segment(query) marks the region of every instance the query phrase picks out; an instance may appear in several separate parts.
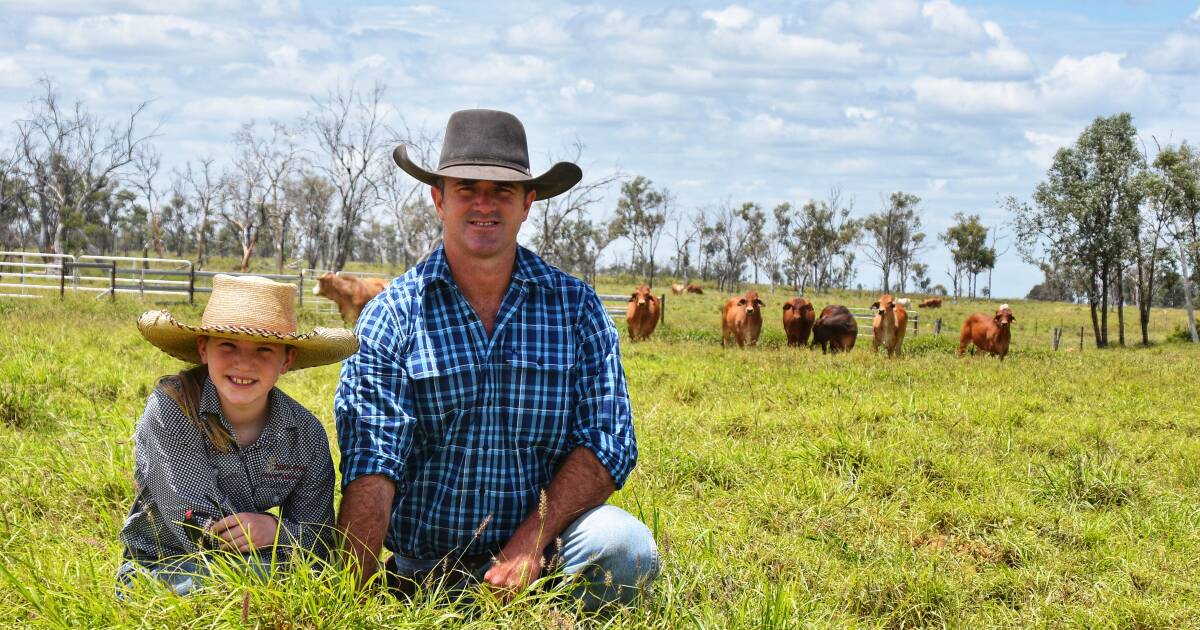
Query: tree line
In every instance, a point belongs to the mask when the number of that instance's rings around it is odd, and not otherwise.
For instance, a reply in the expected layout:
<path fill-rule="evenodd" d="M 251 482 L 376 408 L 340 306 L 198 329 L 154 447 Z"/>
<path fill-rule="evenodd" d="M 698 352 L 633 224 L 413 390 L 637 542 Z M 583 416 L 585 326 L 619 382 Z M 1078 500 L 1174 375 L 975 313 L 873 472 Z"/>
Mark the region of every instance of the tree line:
<path fill-rule="evenodd" d="M 680 208 L 672 193 L 645 177 L 613 172 L 590 177 L 567 193 L 534 205 L 523 237 L 527 245 L 558 267 L 594 282 L 601 256 L 619 239 L 629 245 L 625 255 L 612 255 L 606 271 L 638 275 L 652 285 L 663 277 L 714 282 L 720 291 L 736 291 L 745 280 L 811 293 L 862 286 L 857 274 L 863 265 L 877 272 L 879 291 L 990 297 L 992 274 L 1011 232 L 1021 257 L 1043 269 L 1046 278 L 1027 297 L 1088 303 L 1097 346 L 1108 345 L 1109 311 L 1116 309 L 1118 344 L 1126 343 L 1125 304 L 1136 304 L 1144 344 L 1152 306 L 1186 306 L 1193 341 L 1195 286 L 1200 267 L 1200 154 L 1185 141 L 1148 150 L 1140 143 L 1129 113 L 1095 119 L 1071 146 L 1061 148 L 1030 199 L 1006 198 L 1012 221 L 1002 226 L 984 226 L 979 214 L 955 213 L 953 224 L 933 239 L 925 231 L 920 197 L 900 190 L 880 198 L 876 211 L 856 217 L 855 200 L 833 187 L 825 199 L 775 205 L 769 212 L 759 202 L 726 200 L 688 210 Z M 438 244 L 442 229 L 423 186 L 393 167 L 388 151 L 400 142 L 422 163 L 433 164 L 439 137 L 409 124 L 384 106 L 385 87 L 334 89 L 295 121 L 245 122 L 233 136 L 229 160 L 200 155 L 165 173 L 155 141 L 159 129 L 146 126 L 146 102 L 118 120 L 102 120 L 79 102 L 64 104 L 52 82 L 46 78 L 0 154 L 0 248 L 49 252 L 189 257 L 202 269 L 211 256 L 236 257 L 245 271 L 253 258 L 271 259 L 277 271 L 302 267 L 341 270 L 351 259 L 405 270 Z M 945 247 L 952 263 L 940 272 L 951 287 L 933 281 L 935 272 L 920 258 L 936 246 Z M 579 162 L 586 148 L 577 140 L 561 158 Z M 612 210 L 596 212 L 614 187 L 618 193 Z"/>
<path fill-rule="evenodd" d="M 1088 304 L 1096 347 L 1110 346 L 1109 311 L 1114 305 L 1117 316 L 1117 344 L 1126 345 L 1125 305 L 1130 302 L 1137 308 L 1142 344 L 1149 345 L 1148 328 L 1153 305 L 1185 305 L 1191 341 L 1199 342 L 1194 313 L 1195 289 L 1200 251 L 1200 154 L 1185 141 L 1163 146 L 1154 138 L 1152 151 L 1141 142 L 1129 112 L 1096 118 L 1071 145 L 1058 149 L 1043 181 L 1037 185 L 1029 201 L 1010 196 L 1004 205 L 1012 211 L 1019 251 L 1026 260 L 1041 266 L 1047 280 L 1033 289 L 1037 297 L 1078 300 Z"/>

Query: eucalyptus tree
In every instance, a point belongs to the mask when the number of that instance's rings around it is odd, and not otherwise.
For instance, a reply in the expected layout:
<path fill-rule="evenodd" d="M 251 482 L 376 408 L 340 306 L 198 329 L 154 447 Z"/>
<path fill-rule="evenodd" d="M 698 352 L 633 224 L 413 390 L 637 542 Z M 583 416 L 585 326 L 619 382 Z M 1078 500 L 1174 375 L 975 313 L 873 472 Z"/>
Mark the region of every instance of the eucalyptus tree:
<path fill-rule="evenodd" d="M 863 229 L 868 238 L 865 243 L 865 251 L 870 262 L 881 271 L 882 292 L 889 292 L 895 288 L 900 291 L 905 290 L 907 272 L 916 256 L 924 247 L 925 234 L 920 231 L 921 219 L 917 207 L 921 199 L 915 195 L 899 191 L 891 194 L 880 212 L 868 215 L 863 222 Z M 894 270 L 898 279 L 896 287 L 892 286 L 891 279 Z"/>
<path fill-rule="evenodd" d="M 1200 154 L 1185 142 L 1176 147 L 1161 149 L 1152 164 L 1159 188 L 1153 196 L 1154 203 L 1160 206 L 1166 215 L 1167 234 L 1177 249 L 1185 304 L 1187 311 L 1189 330 L 1193 343 L 1200 343 L 1195 318 L 1195 289 L 1192 283 L 1192 275 L 1195 271 L 1200 253 Z"/>
<path fill-rule="evenodd" d="M 635 267 L 640 267 L 649 284 L 653 285 L 655 270 L 655 254 L 663 233 L 671 201 L 669 192 L 665 189 L 654 189 L 652 181 L 642 176 L 637 176 L 633 180 L 623 183 L 613 219 L 613 228 L 618 236 L 626 238 L 632 244 Z"/>
<path fill-rule="evenodd" d="M 1136 131 L 1127 112 L 1108 117 L 1097 117 L 1081 134 L 1072 146 L 1058 149 L 1043 182 L 1035 188 L 1032 205 L 1009 197 L 1006 204 L 1014 214 L 1019 246 L 1024 257 L 1031 262 L 1082 270 L 1088 277 L 1086 293 L 1097 347 L 1108 346 L 1108 307 L 1111 296 L 1121 301 L 1123 293 L 1119 282 L 1114 282 L 1123 265 L 1143 194 L 1139 176 L 1145 161 L 1136 146 Z"/>

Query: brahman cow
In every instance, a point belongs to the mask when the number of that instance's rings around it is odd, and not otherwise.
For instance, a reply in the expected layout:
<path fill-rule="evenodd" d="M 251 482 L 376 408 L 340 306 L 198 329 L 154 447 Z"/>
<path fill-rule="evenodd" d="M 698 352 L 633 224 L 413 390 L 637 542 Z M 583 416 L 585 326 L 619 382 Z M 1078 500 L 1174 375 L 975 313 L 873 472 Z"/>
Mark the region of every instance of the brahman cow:
<path fill-rule="evenodd" d="M 858 330 L 857 323 L 854 317 L 846 307 L 839 305 L 830 305 L 823 309 L 813 328 L 813 340 L 809 347 L 821 344 L 823 353 L 830 352 L 850 351 L 854 347 L 857 337 Z"/>
<path fill-rule="evenodd" d="M 920 308 L 940 308 L 942 305 L 942 298 L 926 298 L 920 302 Z"/>
<path fill-rule="evenodd" d="M 740 348 L 746 345 L 756 346 L 762 327 L 762 319 L 761 308 L 765 305 L 755 290 L 749 290 L 744 295 L 731 297 L 724 303 L 722 321 L 722 348 L 735 341 Z"/>
<path fill-rule="evenodd" d="M 645 284 L 636 288 L 630 298 L 626 313 L 627 329 L 632 340 L 636 341 L 648 339 L 655 329 L 660 318 L 661 308 L 659 299 L 651 293 L 651 288 Z"/>
<path fill-rule="evenodd" d="M 1003 304 L 991 318 L 982 313 L 973 313 L 966 320 L 962 328 L 957 355 L 964 356 L 968 342 L 972 342 L 977 349 L 976 354 L 980 356 L 983 352 L 998 356 L 1002 362 L 1008 351 L 1010 343 L 1010 325 L 1015 319 L 1008 304 Z"/>
<path fill-rule="evenodd" d="M 318 278 L 318 283 L 313 289 L 313 295 L 328 297 L 337 304 L 344 322 L 352 326 L 367 303 L 386 288 L 390 281 L 382 278 L 360 278 L 349 273 L 338 275 L 331 272 L 327 272 Z"/>
<path fill-rule="evenodd" d="M 815 318 L 814 306 L 807 299 L 796 297 L 787 301 L 783 306 L 783 327 L 787 336 L 787 342 L 789 346 L 804 346 L 808 344 L 809 337 L 813 327 Z"/>
<path fill-rule="evenodd" d="M 678 283 L 673 283 L 671 286 L 672 293 L 675 295 L 680 295 L 684 293 L 686 288 L 684 284 Z"/>
<path fill-rule="evenodd" d="M 875 354 L 881 345 L 886 348 L 889 357 L 900 354 L 903 341 L 906 332 L 907 316 L 905 309 L 889 294 L 884 294 L 879 300 L 871 305 L 871 309 L 877 311 L 873 319 L 873 329 L 872 350 Z"/>

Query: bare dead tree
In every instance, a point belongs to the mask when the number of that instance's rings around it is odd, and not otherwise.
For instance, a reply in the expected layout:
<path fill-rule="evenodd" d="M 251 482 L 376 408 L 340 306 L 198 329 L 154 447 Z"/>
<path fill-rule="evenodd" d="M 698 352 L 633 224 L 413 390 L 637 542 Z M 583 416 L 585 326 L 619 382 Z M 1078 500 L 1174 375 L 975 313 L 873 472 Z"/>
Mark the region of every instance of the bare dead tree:
<path fill-rule="evenodd" d="M 582 260 L 578 254 L 585 253 L 580 248 L 581 239 L 572 228 L 577 226 L 573 222 L 586 221 L 592 208 L 604 199 L 603 194 L 609 187 L 624 180 L 626 176 L 620 170 L 584 180 L 568 191 L 556 197 L 534 203 L 530 224 L 534 231 L 531 244 L 541 257 L 553 264 L 581 275 L 588 274 L 586 255 Z M 564 160 L 581 163 L 585 145 L 577 137 L 566 149 L 566 158 L 547 155 L 549 164 Z"/>
<path fill-rule="evenodd" d="M 210 157 L 199 158 L 199 166 L 194 170 L 191 161 L 187 162 L 184 171 L 180 174 L 181 186 L 193 207 L 197 216 L 196 231 L 196 266 L 202 270 L 207 262 L 207 243 L 210 219 L 215 212 L 219 211 L 226 193 L 226 187 L 222 185 L 220 176 L 214 169 L 215 160 Z"/>
<path fill-rule="evenodd" d="M 265 184 L 266 177 L 262 171 L 263 165 L 256 157 L 252 135 L 240 132 L 234 135 L 238 150 L 233 167 L 223 178 L 224 197 L 229 203 L 222 205 L 221 216 L 237 232 L 242 250 L 242 256 L 239 271 L 246 272 L 257 245 L 260 232 L 267 219 L 267 188 Z"/>
<path fill-rule="evenodd" d="M 389 162 L 380 170 L 377 190 L 378 198 L 393 220 L 400 245 L 398 249 L 401 266 L 406 269 L 435 247 L 441 236 L 441 223 L 428 200 L 428 185 L 409 176 Z M 441 137 L 421 128 L 412 128 L 402 119 L 401 124 L 402 130 L 392 130 L 393 142 L 405 144 L 409 157 L 421 164 L 431 164 Z"/>
<path fill-rule="evenodd" d="M 161 166 L 161 155 L 153 146 L 148 146 L 138 152 L 133 161 L 134 174 L 129 179 L 132 186 L 140 195 L 146 205 L 147 217 L 147 238 L 143 245 L 143 257 L 148 257 L 151 243 L 158 258 L 163 257 L 162 234 L 159 213 L 162 192 L 156 185 L 156 179 Z"/>
<path fill-rule="evenodd" d="M 387 130 L 384 125 L 382 100 L 386 88 L 377 82 L 365 96 L 352 88 L 344 91 L 340 88 L 329 92 L 324 102 L 314 99 L 316 109 L 306 120 L 306 128 L 316 140 L 319 156 L 315 166 L 327 176 L 335 189 L 334 201 L 336 213 L 334 270 L 342 270 L 349 255 L 353 242 L 353 233 L 370 206 L 377 200 L 379 169 L 391 167 L 385 163 L 387 152 L 383 140 Z"/>
<path fill-rule="evenodd" d="M 288 232 L 292 219 L 291 204 L 284 203 L 285 185 L 296 171 L 300 160 L 300 153 L 293 130 L 278 121 L 271 121 L 270 135 L 260 136 L 255 133 L 253 122 L 244 125 L 237 135 L 237 140 L 248 152 L 247 157 L 256 163 L 255 171 L 260 178 L 265 214 L 274 231 L 276 273 L 283 274 Z"/>
<path fill-rule="evenodd" d="M 50 79 L 41 79 L 42 93 L 30 103 L 29 117 L 17 121 L 17 144 L 22 173 L 29 186 L 32 205 L 39 215 L 41 248 L 63 254 L 64 221 L 70 213 L 86 214 L 101 192 L 121 178 L 122 172 L 155 135 L 157 129 L 145 135 L 138 132 L 138 123 L 148 104 L 143 102 L 135 107 L 121 121 L 108 124 L 88 112 L 79 100 L 67 109 L 60 104 L 58 94 Z"/>

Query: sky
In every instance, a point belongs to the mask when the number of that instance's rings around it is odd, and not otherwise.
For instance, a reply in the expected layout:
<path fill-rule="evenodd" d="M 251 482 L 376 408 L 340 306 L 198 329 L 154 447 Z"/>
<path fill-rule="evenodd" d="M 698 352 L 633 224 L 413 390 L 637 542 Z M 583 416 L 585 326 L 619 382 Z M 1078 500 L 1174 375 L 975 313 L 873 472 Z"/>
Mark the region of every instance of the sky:
<path fill-rule="evenodd" d="M 118 118 L 141 101 L 150 101 L 147 123 L 161 125 L 156 143 L 168 168 L 205 155 L 228 161 L 234 132 L 246 121 L 296 120 L 333 88 L 384 83 L 392 119 L 440 134 L 451 111 L 483 106 L 515 112 L 527 128 L 534 170 L 540 172 L 579 140 L 586 179 L 614 172 L 644 176 L 673 194 L 678 211 L 756 201 L 768 211 L 779 203 L 824 199 L 835 186 L 854 201 L 856 216 L 877 211 L 891 191 L 916 194 L 932 248 L 923 254 L 935 282 L 948 285 L 949 254 L 936 239 L 957 212 L 980 215 L 985 224 L 1011 235 L 1002 201 L 1011 194 L 1026 200 L 1042 178 L 1056 149 L 1072 142 L 1093 118 L 1129 111 L 1147 147 L 1184 139 L 1200 143 L 1200 1 L 1118 0 L 1068 1 L 871 0 L 653 3 L 605 2 L 432 3 L 168 0 L 0 0 L 0 142 L 7 142 L 44 77 L 53 80 L 65 101 L 81 100 L 96 114 Z M 1011 248 L 999 261 L 992 280 L 996 296 L 1023 296 L 1041 275 Z M 617 196 L 614 189 L 596 211 L 598 219 L 611 212 Z M 863 264 L 858 279 L 870 287 L 879 277 Z"/>

